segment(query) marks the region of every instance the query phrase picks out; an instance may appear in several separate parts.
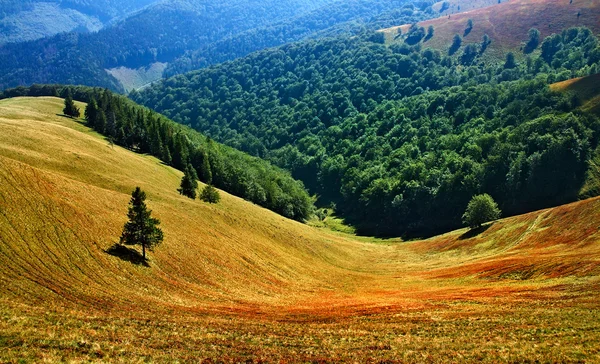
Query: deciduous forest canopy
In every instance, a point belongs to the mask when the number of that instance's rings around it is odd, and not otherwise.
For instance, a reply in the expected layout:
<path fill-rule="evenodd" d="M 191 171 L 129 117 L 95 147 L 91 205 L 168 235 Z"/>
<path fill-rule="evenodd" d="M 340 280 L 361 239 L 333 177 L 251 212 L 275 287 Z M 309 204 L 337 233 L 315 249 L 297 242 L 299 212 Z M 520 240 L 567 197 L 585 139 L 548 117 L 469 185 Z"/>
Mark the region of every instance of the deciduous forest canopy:
<path fill-rule="evenodd" d="M 589 160 L 598 145 L 598 118 L 578 111 L 578 100 L 570 95 L 549 91 L 549 83 L 600 72 L 600 50 L 598 40 L 587 28 L 574 28 L 544 39 L 540 53 L 529 56 L 512 68 L 504 68 L 504 62 L 483 62 L 480 51 L 464 58 L 460 50 L 452 57 L 435 50 L 423 49 L 422 44 L 384 46 L 379 36 L 343 37 L 298 43 L 256 53 L 242 59 L 168 79 L 130 97 L 135 100 L 226 144 L 266 159 L 290 171 L 320 197 L 320 204 L 334 203 L 341 214 L 367 234 L 393 235 L 407 233 L 432 233 L 459 227 L 462 213 L 473 194 L 489 193 L 508 215 L 575 200 L 584 181 Z"/>

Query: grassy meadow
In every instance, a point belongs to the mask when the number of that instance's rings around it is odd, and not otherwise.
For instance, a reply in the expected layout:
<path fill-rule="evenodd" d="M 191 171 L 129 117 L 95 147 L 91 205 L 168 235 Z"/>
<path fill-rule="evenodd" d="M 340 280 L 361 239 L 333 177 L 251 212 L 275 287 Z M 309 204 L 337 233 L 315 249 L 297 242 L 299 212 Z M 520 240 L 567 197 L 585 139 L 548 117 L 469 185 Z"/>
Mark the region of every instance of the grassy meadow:
<path fill-rule="evenodd" d="M 113 146 L 79 121 L 60 116 L 63 100 L 56 98 L 17 98 L 0 101 L 0 362 L 374 362 L 600 362 L 600 199 L 594 199 L 497 221 L 479 231 L 459 230 L 426 240 L 408 241 L 359 238 L 344 232 L 339 221 L 308 226 L 287 219 L 221 191 L 221 204 L 211 205 L 181 197 L 177 191 L 182 173 L 153 158 Z M 131 191 L 138 185 L 148 194 L 147 203 L 165 233 L 165 242 L 151 253 L 148 268 L 108 253 L 121 234 Z"/>

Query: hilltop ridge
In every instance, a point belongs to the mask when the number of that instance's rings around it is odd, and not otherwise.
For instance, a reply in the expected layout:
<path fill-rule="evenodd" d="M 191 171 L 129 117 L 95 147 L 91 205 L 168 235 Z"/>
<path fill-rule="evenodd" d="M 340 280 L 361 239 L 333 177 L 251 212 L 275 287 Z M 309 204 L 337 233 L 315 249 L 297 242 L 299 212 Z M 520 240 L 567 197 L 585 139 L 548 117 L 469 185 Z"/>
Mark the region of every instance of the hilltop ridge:
<path fill-rule="evenodd" d="M 570 27 L 588 27 L 596 34 L 600 33 L 600 1 L 596 0 L 529 0 L 509 0 L 488 6 L 455 14 L 451 14 L 417 23 L 427 29 L 431 25 L 435 31 L 433 37 L 422 44 L 426 47 L 447 51 L 455 34 L 463 36 L 463 45 L 481 42 L 485 33 L 490 37 L 491 42 L 486 53 L 502 58 L 506 52 L 513 51 L 516 55 L 523 54 L 522 46 L 528 41 L 528 32 L 532 27 L 539 30 L 541 39 Z M 386 41 L 390 43 L 401 41 L 395 40 L 399 28 L 404 34 L 408 31 L 411 25 L 406 24 L 381 30 L 386 36 Z M 465 35 L 466 24 L 469 19 L 473 20 L 474 27 Z"/>

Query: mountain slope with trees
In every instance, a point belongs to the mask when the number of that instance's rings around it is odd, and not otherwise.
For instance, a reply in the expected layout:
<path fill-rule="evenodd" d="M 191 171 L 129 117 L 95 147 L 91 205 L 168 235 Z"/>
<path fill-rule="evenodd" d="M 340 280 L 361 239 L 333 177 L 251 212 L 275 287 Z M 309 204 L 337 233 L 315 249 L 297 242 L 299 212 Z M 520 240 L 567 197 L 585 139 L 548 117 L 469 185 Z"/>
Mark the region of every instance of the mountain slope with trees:
<path fill-rule="evenodd" d="M 503 58 L 507 52 L 513 52 L 520 60 L 538 48 L 530 48 L 526 45 L 530 42 L 530 29 L 536 29 L 539 41 L 535 45 L 541 45 L 541 40 L 548 36 L 573 26 L 587 27 L 596 34 L 600 34 L 600 0 L 510 0 L 500 1 L 495 5 L 472 10 L 465 8 L 464 3 L 460 10 L 471 10 L 418 23 L 419 27 L 427 28 L 432 27 L 435 31 L 433 35 L 423 43 L 423 46 L 447 52 L 454 36 L 459 35 L 464 42 L 461 52 L 470 44 L 478 45 L 482 42 L 482 38 L 487 35 L 491 42 L 487 48 L 486 55 L 498 58 Z M 409 31 L 411 24 L 406 24 L 381 30 L 386 34 L 386 41 L 390 43 L 403 42 L 403 38 L 397 36 L 399 31 L 405 33 Z M 466 32 L 467 24 L 470 19 L 473 25 L 472 29 Z"/>
<path fill-rule="evenodd" d="M 131 68 L 147 67 L 156 62 L 169 61 L 189 50 L 198 48 L 237 33 L 276 22 L 309 11 L 335 0 L 295 0 L 277 1 L 239 0 L 224 2 L 213 0 L 167 0 L 156 4 L 96 33 L 66 33 L 35 41 L 4 45 L 0 49 L 0 89 L 36 83 L 82 84 L 92 86 L 105 87 L 118 91 L 124 91 L 119 81 L 104 70 L 121 66 Z"/>
<path fill-rule="evenodd" d="M 0 362 L 199 362 L 420 362 L 425 356 L 432 362 L 456 362 L 458 353 L 464 362 L 595 362 L 600 344 L 600 306 L 598 284 L 600 273 L 600 198 L 496 221 L 476 236 L 463 229 L 422 241 L 379 240 L 336 234 L 292 221 L 222 191 L 219 205 L 193 201 L 175 191 L 183 174 L 155 158 L 115 146 L 77 120 L 60 116 L 64 101 L 54 97 L 0 99 Z M 141 186 L 153 217 L 160 219 L 165 240 L 141 263 L 142 246 L 115 248 L 127 219 L 128 206 L 134 186 Z"/>
<path fill-rule="evenodd" d="M 105 136 L 111 144 L 116 144 L 141 153 L 149 153 L 159 158 L 165 163 L 181 170 L 191 165 L 197 170 L 199 179 L 203 182 L 213 184 L 217 187 L 295 220 L 304 221 L 311 216 L 313 209 L 312 200 L 300 182 L 294 180 L 287 172 L 273 166 L 266 162 L 217 143 L 193 130 L 181 126 L 147 109 L 135 104 L 125 97 L 106 90 L 67 86 L 48 85 L 8 90 L 0 95 L 0 99 L 21 96 L 60 96 L 89 103 L 84 110 L 87 125 Z"/>
<path fill-rule="evenodd" d="M 598 40 L 588 28 L 573 28 L 544 40 L 541 46 L 545 51 L 526 62 L 480 63 L 478 51 L 468 58 L 459 53 L 451 57 L 439 51 L 403 44 L 383 45 L 383 34 L 320 40 L 289 45 L 257 53 L 233 62 L 174 77 L 130 96 L 135 100 L 229 145 L 267 159 L 289 170 L 326 204 L 333 203 L 341 214 L 367 234 L 395 235 L 406 233 L 432 234 L 461 226 L 460 216 L 474 194 L 489 193 L 507 214 L 515 214 L 576 200 L 585 178 L 588 162 L 598 143 L 598 121 L 595 116 L 579 111 L 576 99 L 567 94 L 552 92 L 547 85 L 555 82 L 600 71 L 600 49 Z"/>
<path fill-rule="evenodd" d="M 266 27 L 256 28 L 210 44 L 207 46 L 187 53 L 170 64 L 165 71 L 165 76 L 171 76 L 241 57 L 258 50 L 274 47 L 308 38 L 332 36 L 341 33 L 355 34 L 368 30 L 376 30 L 391 24 L 396 24 L 400 22 L 415 22 L 432 17 L 434 13 L 431 8 L 432 2 L 422 1 L 415 6 L 412 1 L 402 0 L 345 0 L 335 2 L 294 18 L 285 20 Z"/>
<path fill-rule="evenodd" d="M 191 0 L 164 0 L 94 34 L 69 33 L 35 41 L 8 45 L 0 48 L 0 89 L 37 83 L 81 84 L 108 88 L 121 92 L 141 87 L 161 78 L 162 74 L 169 76 L 241 57 L 255 51 L 308 38 L 318 38 L 348 34 L 354 35 L 407 22 L 412 23 L 437 16 L 435 1 L 391 0 L 297 0 L 275 1 L 240 0 L 226 2 Z"/>
<path fill-rule="evenodd" d="M 100 0 L 96 1 L 84 0 L 1 0 L 0 5 L 0 44 L 29 41 L 54 35 L 59 33 L 72 31 L 83 32 L 97 31 L 111 22 L 125 17 L 134 12 L 159 0 Z"/>

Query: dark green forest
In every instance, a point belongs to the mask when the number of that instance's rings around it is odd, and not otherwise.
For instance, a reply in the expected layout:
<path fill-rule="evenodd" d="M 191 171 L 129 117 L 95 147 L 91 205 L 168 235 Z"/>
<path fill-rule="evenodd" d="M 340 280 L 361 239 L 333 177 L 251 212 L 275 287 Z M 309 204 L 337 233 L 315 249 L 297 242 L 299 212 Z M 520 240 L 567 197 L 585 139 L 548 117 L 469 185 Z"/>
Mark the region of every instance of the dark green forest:
<path fill-rule="evenodd" d="M 324 37 L 336 34 L 357 34 L 365 30 L 407 22 L 414 22 L 435 16 L 431 10 L 432 0 L 417 2 L 415 7 L 410 0 L 295 0 L 277 1 L 239 0 L 226 2 L 191 0 L 172 0 L 153 6 L 96 33 L 66 33 L 39 40 L 5 45 L 0 48 L 0 89 L 23 85 L 56 83 L 65 84 L 78 84 L 107 88 L 119 92 L 124 92 L 122 84 L 104 70 L 121 66 L 132 68 L 144 67 L 154 62 L 173 62 L 164 74 L 171 75 L 237 58 L 258 50 L 310 37 Z M 107 10 L 119 2 L 106 0 L 99 4 L 84 0 L 70 0 L 73 6 L 84 7 L 100 7 L 105 1 Z"/>
<path fill-rule="evenodd" d="M 35 85 L 28 88 L 23 87 L 7 90 L 0 94 L 0 99 L 21 96 L 59 96 L 89 103 L 85 111 L 86 124 L 105 136 L 109 142 L 119 145 L 140 153 L 146 153 L 156 156 L 165 163 L 181 170 L 191 164 L 198 173 L 199 179 L 240 197 L 272 210 L 286 217 L 302 221 L 310 217 L 313 210 L 313 202 L 301 182 L 294 180 L 289 173 L 273 166 L 269 163 L 215 142 L 193 130 L 182 126 L 144 107 L 137 105 L 125 97 L 104 89 L 84 87 L 49 85 Z"/>
<path fill-rule="evenodd" d="M 353 0 L 339 1 L 294 18 L 285 20 L 269 26 L 253 29 L 213 43 L 207 46 L 193 51 L 189 51 L 169 65 L 165 71 L 165 76 L 171 76 L 179 74 L 242 57 L 258 50 L 274 47 L 308 38 L 320 38 L 344 34 L 359 34 L 365 31 L 371 31 L 399 24 L 415 23 L 433 16 L 432 1 L 426 1 L 418 2 L 416 7 L 412 2 L 404 0 L 379 0 L 375 1 Z"/>
<path fill-rule="evenodd" d="M 579 101 L 573 95 L 551 92 L 548 85 L 556 81 L 600 72 L 600 50 L 598 39 L 586 28 L 573 28 L 543 40 L 539 51 L 517 62 L 482 62 L 486 45 L 459 48 L 452 57 L 446 52 L 424 49 L 421 41 L 385 46 L 381 34 L 309 41 L 255 53 L 245 58 L 165 80 L 131 97 L 135 100 L 226 144 L 266 159 L 290 171 L 318 196 L 320 206 L 334 205 L 336 210 L 363 233 L 380 235 L 431 234 L 461 226 L 461 216 L 473 194 L 488 193 L 495 199 L 506 216 L 575 200 L 585 177 L 589 159 L 596 150 L 600 125 L 596 117 L 578 111 Z"/>

